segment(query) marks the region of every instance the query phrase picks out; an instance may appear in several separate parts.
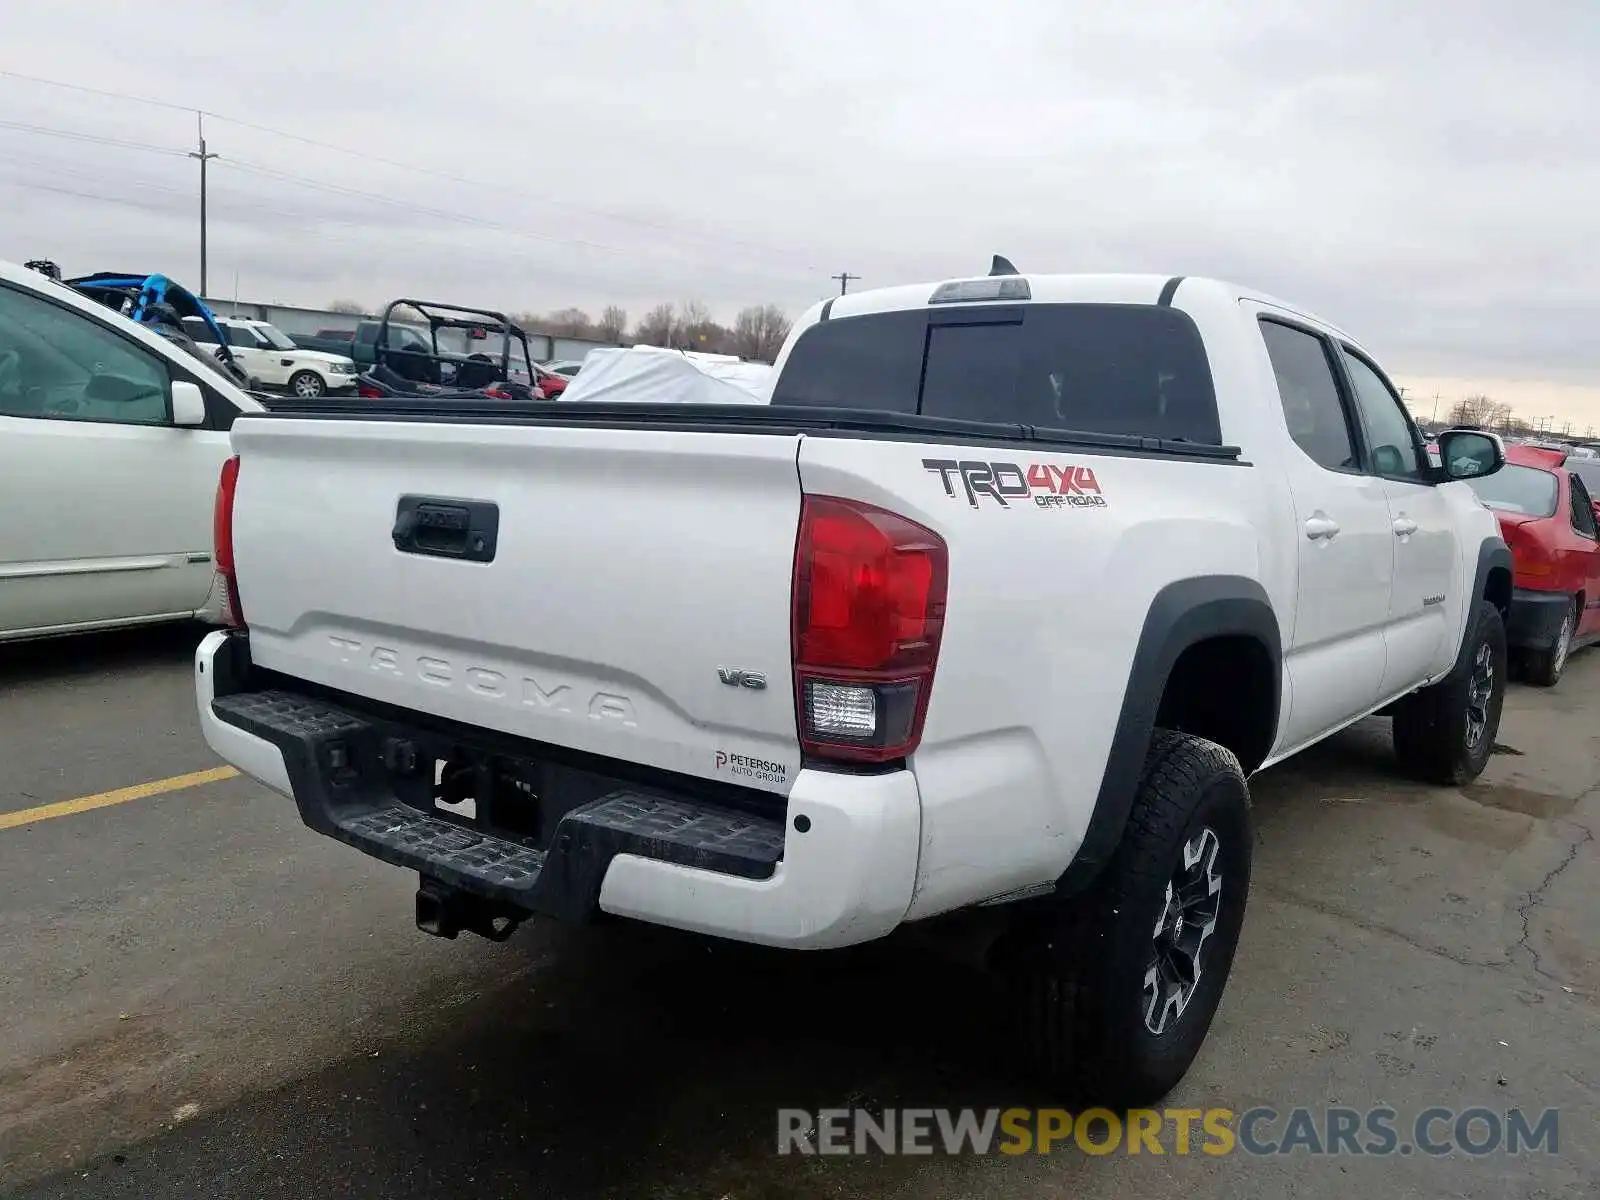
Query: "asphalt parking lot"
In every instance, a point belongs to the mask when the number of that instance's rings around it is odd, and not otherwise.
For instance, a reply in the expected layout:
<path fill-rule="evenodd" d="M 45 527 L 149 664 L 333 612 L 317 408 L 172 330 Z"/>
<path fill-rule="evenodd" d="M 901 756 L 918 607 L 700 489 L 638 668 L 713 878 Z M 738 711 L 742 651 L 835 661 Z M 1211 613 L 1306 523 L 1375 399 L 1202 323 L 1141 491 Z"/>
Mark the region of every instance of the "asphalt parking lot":
<path fill-rule="evenodd" d="M 1580 654 L 1555 692 L 1513 687 L 1490 771 L 1459 794 L 1395 781 L 1384 722 L 1369 722 L 1255 781 L 1259 843 L 1251 905 L 1233 978 L 1202 1058 L 1167 1107 L 1468 1109 L 1559 1109 L 1559 1144 L 1553 1155 L 1088 1155 L 1069 1143 L 1048 1156 L 804 1158 L 775 1156 L 777 1108 L 1048 1105 L 1004 1068 L 1007 1028 L 991 984 L 906 942 L 820 956 L 783 956 L 626 926 L 589 930 L 528 926 L 507 944 L 429 939 L 411 926 L 412 878 L 304 830 L 288 802 L 216 766 L 194 726 L 187 629 L 0 650 L 0 1191 L 27 1197 L 517 1196 L 790 1197 L 1319 1196 L 1592 1198 L 1600 1172 L 1600 651 Z"/>

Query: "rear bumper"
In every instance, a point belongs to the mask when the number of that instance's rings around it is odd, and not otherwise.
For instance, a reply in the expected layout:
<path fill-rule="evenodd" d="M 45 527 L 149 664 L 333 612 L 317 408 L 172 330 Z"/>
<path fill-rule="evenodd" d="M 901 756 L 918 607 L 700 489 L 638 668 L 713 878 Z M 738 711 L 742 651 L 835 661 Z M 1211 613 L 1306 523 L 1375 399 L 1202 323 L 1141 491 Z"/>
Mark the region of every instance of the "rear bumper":
<path fill-rule="evenodd" d="M 627 781 L 594 769 L 596 764 L 544 764 L 541 791 L 562 799 L 548 833 L 523 836 L 446 817 L 432 807 L 431 745 L 440 744 L 436 733 L 397 716 L 344 708 L 276 681 L 252 680 L 246 639 L 220 630 L 205 637 L 195 656 L 195 683 L 200 722 L 209 747 L 245 773 L 294 800 L 306 825 L 386 861 L 519 911 L 579 921 L 599 912 L 777 948 L 818 949 L 856 944 L 883 936 L 900 924 L 912 902 L 920 839 L 920 802 L 911 772 L 857 775 L 802 769 L 788 797 L 763 799 L 767 809 L 737 807 L 707 784 L 704 795 L 682 780 Z M 539 759 L 542 748 L 534 744 L 507 747 L 497 749 Z M 421 755 L 396 750 L 397 744 L 421 746 Z"/>
<path fill-rule="evenodd" d="M 1532 650 L 1549 650 L 1555 646 L 1563 619 L 1571 608 L 1572 599 L 1563 593 L 1538 591 L 1518 588 L 1513 591 L 1506 634 L 1508 645 L 1514 648 Z"/>

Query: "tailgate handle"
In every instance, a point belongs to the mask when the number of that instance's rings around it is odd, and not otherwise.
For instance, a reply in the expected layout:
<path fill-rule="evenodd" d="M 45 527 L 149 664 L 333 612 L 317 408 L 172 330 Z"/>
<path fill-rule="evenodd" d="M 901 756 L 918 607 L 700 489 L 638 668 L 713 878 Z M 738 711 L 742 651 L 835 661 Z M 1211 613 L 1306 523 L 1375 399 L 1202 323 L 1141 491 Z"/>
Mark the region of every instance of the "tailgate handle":
<path fill-rule="evenodd" d="M 498 507 L 495 503 L 411 495 L 404 495 L 399 499 L 392 537 L 398 552 L 479 562 L 492 562 L 495 556 L 498 530 Z"/>

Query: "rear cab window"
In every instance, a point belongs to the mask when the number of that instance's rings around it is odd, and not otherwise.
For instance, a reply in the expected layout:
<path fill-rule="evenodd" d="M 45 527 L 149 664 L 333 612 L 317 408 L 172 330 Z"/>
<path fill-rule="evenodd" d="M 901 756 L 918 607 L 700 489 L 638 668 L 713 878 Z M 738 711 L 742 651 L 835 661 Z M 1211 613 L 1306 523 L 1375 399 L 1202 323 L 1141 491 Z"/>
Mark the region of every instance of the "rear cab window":
<path fill-rule="evenodd" d="M 1492 510 L 1544 518 L 1555 515 L 1558 501 L 1558 479 L 1553 473 L 1536 468 L 1517 464 L 1507 464 L 1492 475 L 1471 479 L 1467 482 L 1487 508 Z"/>
<path fill-rule="evenodd" d="M 1134 436 L 1221 445 L 1220 425 L 1211 371 L 1199 330 L 1183 311 L 1153 304 L 1038 303 L 924 308 L 834 318 L 810 327 L 798 338 L 772 391 L 774 405 L 840 408 L 1023 425 L 1048 430 Z"/>

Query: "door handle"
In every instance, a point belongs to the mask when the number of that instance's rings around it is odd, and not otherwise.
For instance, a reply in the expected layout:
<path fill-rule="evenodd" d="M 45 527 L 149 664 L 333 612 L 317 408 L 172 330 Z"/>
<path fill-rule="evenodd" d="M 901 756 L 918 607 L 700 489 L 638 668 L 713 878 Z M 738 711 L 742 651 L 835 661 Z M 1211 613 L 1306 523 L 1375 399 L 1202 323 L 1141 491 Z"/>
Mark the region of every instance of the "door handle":
<path fill-rule="evenodd" d="M 1305 532 L 1309 540 L 1332 540 L 1340 530 L 1338 523 L 1325 516 L 1314 516 L 1305 521 Z"/>
<path fill-rule="evenodd" d="M 494 561 L 497 545 L 499 509 L 495 503 L 405 495 L 398 502 L 392 538 L 396 550 L 405 553 L 488 563 Z"/>
<path fill-rule="evenodd" d="M 1393 528 L 1396 535 L 1403 538 L 1415 533 L 1418 529 L 1418 523 L 1413 520 L 1402 515 L 1393 521 Z"/>

